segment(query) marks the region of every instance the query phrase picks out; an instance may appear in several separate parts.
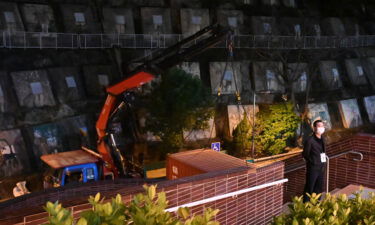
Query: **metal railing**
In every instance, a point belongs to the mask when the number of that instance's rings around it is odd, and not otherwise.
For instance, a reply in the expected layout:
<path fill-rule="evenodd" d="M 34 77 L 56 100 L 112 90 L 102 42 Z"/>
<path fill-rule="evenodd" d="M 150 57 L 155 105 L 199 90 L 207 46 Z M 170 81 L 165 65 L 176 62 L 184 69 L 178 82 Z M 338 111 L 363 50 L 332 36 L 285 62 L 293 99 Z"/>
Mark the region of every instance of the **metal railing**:
<path fill-rule="evenodd" d="M 30 32 L 18 32 L 0 31 L 0 47 L 12 49 L 17 48 L 29 49 L 34 48 L 43 49 L 47 48 L 64 49 L 91 49 L 110 48 L 117 47 L 122 48 L 145 49 L 166 48 L 182 40 L 187 35 L 177 34 L 99 34 L 56 33 Z M 346 36 L 342 37 L 332 36 L 304 36 L 300 37 L 292 36 L 277 36 L 255 35 L 236 35 L 234 38 L 234 45 L 236 48 L 251 49 L 314 49 L 337 48 L 343 48 L 366 47 L 375 46 L 375 35 L 353 36 Z M 214 48 L 225 48 L 226 44 L 224 41 Z"/>

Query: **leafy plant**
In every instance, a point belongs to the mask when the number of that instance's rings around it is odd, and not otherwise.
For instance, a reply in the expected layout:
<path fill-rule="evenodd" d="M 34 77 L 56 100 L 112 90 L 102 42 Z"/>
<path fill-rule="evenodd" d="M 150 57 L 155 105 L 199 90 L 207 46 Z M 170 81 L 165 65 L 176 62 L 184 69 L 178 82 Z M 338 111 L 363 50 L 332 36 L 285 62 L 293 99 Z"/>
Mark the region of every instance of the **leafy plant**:
<path fill-rule="evenodd" d="M 184 143 L 183 135 L 183 131 L 187 131 L 203 129 L 208 127 L 208 120 L 212 117 L 214 112 L 213 107 L 213 99 L 209 89 L 203 85 L 200 79 L 179 69 L 172 69 L 161 75 L 161 82 L 157 82 L 153 84 L 151 92 L 145 96 L 145 104 L 146 109 L 149 113 L 146 123 L 146 129 L 161 138 L 165 152 L 172 152 L 182 147 Z"/>
<path fill-rule="evenodd" d="M 104 202 L 104 198 L 101 198 L 99 193 L 94 197 L 90 196 L 89 201 L 93 209 L 82 212 L 80 217 L 75 225 L 123 225 L 127 224 L 142 225 L 219 225 L 219 223 L 212 220 L 219 211 L 219 210 L 206 209 L 202 215 L 191 215 L 188 208 L 179 208 L 177 211 L 177 218 L 174 214 L 165 211 L 168 205 L 168 200 L 167 202 L 165 192 L 156 193 L 156 186 L 148 186 L 144 184 L 145 194 L 137 194 L 130 203 L 126 205 L 123 203 L 120 195 L 118 195 L 109 202 Z M 74 224 L 74 219 L 69 210 L 63 208 L 58 202 L 54 203 L 48 202 L 45 208 L 49 215 L 47 225 L 70 225 Z"/>
<path fill-rule="evenodd" d="M 251 133 L 252 129 L 250 125 L 249 121 L 247 117 L 247 113 L 245 112 L 244 111 L 243 118 L 243 119 L 237 126 L 233 131 L 233 155 L 240 157 L 242 157 L 246 155 L 246 151 L 251 148 Z"/>
<path fill-rule="evenodd" d="M 283 103 L 270 105 L 266 107 L 257 114 L 258 117 L 256 130 L 258 134 L 257 133 L 256 139 L 257 149 L 261 151 L 266 155 L 275 155 L 283 152 L 285 148 L 291 141 L 295 137 L 296 133 L 300 120 L 300 119 L 296 114 L 293 109 L 293 105 L 290 101 L 286 103 Z"/>
<path fill-rule="evenodd" d="M 314 193 L 310 196 L 310 201 L 303 203 L 302 197 L 295 197 L 292 204 L 289 205 L 290 212 L 287 214 L 283 214 L 274 218 L 271 224 L 275 225 L 288 224 L 297 225 L 301 224 L 308 225 L 331 225 L 352 224 L 375 225 L 375 194 L 371 192 L 368 199 L 361 198 L 361 192 L 354 194 L 355 197 L 350 199 L 344 194 L 337 197 L 333 196 L 328 193 L 322 201 L 319 201 L 321 194 L 318 195 Z"/>

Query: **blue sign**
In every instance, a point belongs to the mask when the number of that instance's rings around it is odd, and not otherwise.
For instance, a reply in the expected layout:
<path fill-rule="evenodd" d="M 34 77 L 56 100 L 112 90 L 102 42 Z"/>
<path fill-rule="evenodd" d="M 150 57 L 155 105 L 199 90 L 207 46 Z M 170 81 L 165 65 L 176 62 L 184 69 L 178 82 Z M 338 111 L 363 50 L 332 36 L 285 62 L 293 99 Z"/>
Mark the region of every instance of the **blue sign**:
<path fill-rule="evenodd" d="M 211 143 L 211 148 L 212 150 L 220 152 L 220 142 L 213 142 L 215 143 Z"/>

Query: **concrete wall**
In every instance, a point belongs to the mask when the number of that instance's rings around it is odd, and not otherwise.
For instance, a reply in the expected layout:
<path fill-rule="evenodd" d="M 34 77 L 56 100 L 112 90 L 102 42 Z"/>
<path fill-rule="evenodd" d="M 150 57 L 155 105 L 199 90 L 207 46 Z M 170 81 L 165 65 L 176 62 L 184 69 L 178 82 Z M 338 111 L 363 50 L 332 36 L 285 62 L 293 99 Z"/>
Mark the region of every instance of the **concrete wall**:
<path fill-rule="evenodd" d="M 65 151 L 76 150 L 81 149 L 81 146 L 90 147 L 93 142 L 90 137 L 92 134 L 94 125 L 94 121 L 90 120 L 87 115 L 79 115 L 77 116 L 69 117 L 58 121 L 57 124 L 60 133 L 59 136 L 62 140 L 62 150 Z"/>
<path fill-rule="evenodd" d="M 183 132 L 184 139 L 187 141 L 194 141 L 203 140 L 212 139 L 216 137 L 216 130 L 214 120 L 214 118 L 210 118 L 208 122 L 208 127 L 205 129 L 196 130 L 186 131 Z"/>
<path fill-rule="evenodd" d="M 11 74 L 20 106 L 22 106 L 30 108 L 34 107 L 51 106 L 56 105 L 55 100 L 51 88 L 50 82 L 49 82 L 46 70 L 33 70 L 31 71 L 26 71 L 12 72 Z"/>
<path fill-rule="evenodd" d="M 111 66 L 101 65 L 103 66 L 85 66 L 83 67 L 84 77 L 86 86 L 86 93 L 87 93 L 89 97 L 101 96 L 105 96 L 106 94 L 105 88 L 111 84 L 115 78 L 115 72 L 113 67 Z"/>
<path fill-rule="evenodd" d="M 297 36 L 299 37 L 305 35 L 304 31 L 305 31 L 303 19 L 297 18 L 288 17 L 284 17 L 279 20 L 278 28 L 279 28 L 280 35 L 293 36 Z"/>
<path fill-rule="evenodd" d="M 85 95 L 84 86 L 80 75 L 76 67 L 59 67 L 55 68 L 49 68 L 48 71 L 49 76 L 52 82 L 53 89 L 55 94 L 56 94 L 57 98 L 60 103 L 67 103 L 85 99 Z"/>
<path fill-rule="evenodd" d="M 369 120 L 371 123 L 375 123 L 375 95 L 371 96 L 368 96 L 364 98 L 364 103 L 367 113 Z"/>
<path fill-rule="evenodd" d="M 322 30 L 324 34 L 324 35 L 331 36 L 345 36 L 346 32 L 345 33 L 345 28 L 340 18 L 330 17 L 330 18 L 326 18 L 322 20 L 321 25 Z"/>
<path fill-rule="evenodd" d="M 272 93 L 277 93 L 284 92 L 284 87 L 280 81 L 281 80 L 280 75 L 281 70 L 282 72 L 282 64 L 279 62 L 253 62 L 253 68 L 252 72 L 254 84 L 255 84 L 255 90 L 260 92 L 265 91 L 269 91 Z"/>
<path fill-rule="evenodd" d="M 82 33 L 101 33 L 100 25 L 99 24 L 97 18 L 95 18 L 93 13 L 89 7 L 90 6 L 84 5 L 61 5 L 62 15 L 63 15 L 63 19 L 65 30 L 65 32 Z"/>
<path fill-rule="evenodd" d="M 209 11 L 208 9 L 192 9 L 184 8 L 180 10 L 181 24 L 181 28 L 182 34 L 187 35 L 187 36 L 195 33 L 210 24 Z"/>
<path fill-rule="evenodd" d="M 287 65 L 289 70 L 288 73 L 288 77 L 290 80 L 294 80 L 293 84 L 293 88 L 294 92 L 298 93 L 305 92 L 307 88 L 308 76 L 307 71 L 308 73 L 308 64 L 306 63 L 291 63 Z"/>
<path fill-rule="evenodd" d="M 165 34 L 169 34 L 173 33 L 172 31 L 171 18 L 170 9 L 164 8 L 151 8 L 145 7 L 141 9 L 142 29 L 144 34 L 159 34 L 157 33 Z"/>
<path fill-rule="evenodd" d="M 308 112 L 308 117 L 312 125 L 315 120 L 322 120 L 325 124 L 326 129 L 328 130 L 332 128 L 332 125 L 330 115 L 328 109 L 328 107 L 326 103 L 310 103 L 312 104 L 308 104 L 309 114 Z"/>
<path fill-rule="evenodd" d="M 357 99 L 349 99 L 340 101 L 338 102 L 342 121 L 345 128 L 354 128 L 359 126 L 363 124 L 360 112 L 358 106 Z"/>
<path fill-rule="evenodd" d="M 278 32 L 278 28 L 276 25 L 276 21 L 274 17 L 266 17 L 252 16 L 250 22 L 251 20 L 251 34 L 258 35 L 276 35 L 280 32 Z"/>
<path fill-rule="evenodd" d="M 19 11 L 17 6 L 16 3 L 4 2 L 0 2 L 0 30 L 18 31 L 22 31 L 25 29 L 24 28 Z"/>
<path fill-rule="evenodd" d="M 225 73 L 225 68 L 226 62 L 210 62 L 210 68 L 211 86 L 212 94 L 217 94 L 220 87 L 221 87 L 221 94 L 235 94 L 237 85 L 237 90 L 241 93 L 243 91 L 247 91 L 251 90 L 251 86 L 249 76 L 249 62 L 245 61 L 240 62 L 233 62 L 233 68 L 229 62 Z M 221 80 L 224 82 L 221 84 Z M 235 82 L 236 79 L 236 84 Z"/>
<path fill-rule="evenodd" d="M 103 21 L 104 32 L 107 33 L 117 33 L 134 34 L 135 32 L 133 17 L 133 13 L 132 9 L 126 8 L 104 8 L 103 11 L 104 23 Z"/>
<path fill-rule="evenodd" d="M 303 22 L 303 34 L 307 36 L 322 36 L 323 34 L 322 28 L 321 27 L 320 22 L 318 19 L 314 18 L 310 18 L 306 17 Z"/>
<path fill-rule="evenodd" d="M 360 59 L 346 59 L 345 62 L 346 70 L 349 76 L 349 78 L 350 80 L 353 85 L 366 85 L 367 83 L 367 79 L 366 77 L 365 70 L 362 66 L 361 61 Z"/>
<path fill-rule="evenodd" d="M 49 5 L 35 4 L 22 4 L 21 8 L 24 20 L 24 21 L 27 31 L 40 32 L 57 32 L 53 11 Z"/>
<path fill-rule="evenodd" d="M 342 73 L 337 64 L 336 61 L 321 61 L 319 66 L 321 77 L 324 87 L 330 90 L 334 90 L 338 89 L 342 87 Z"/>
<path fill-rule="evenodd" d="M 345 28 L 346 34 L 346 35 L 351 36 L 365 35 L 366 33 L 364 29 L 360 24 L 356 18 L 343 18 L 342 20 Z"/>
<path fill-rule="evenodd" d="M 367 76 L 367 78 L 371 85 L 374 90 L 375 86 L 375 77 L 370 74 L 375 74 L 375 57 L 368 57 L 370 58 L 365 58 L 362 62 L 363 67 Z"/>
<path fill-rule="evenodd" d="M 226 10 L 218 9 L 217 12 L 217 19 L 218 23 L 224 26 L 231 28 L 234 32 L 236 34 L 247 34 L 249 33 L 249 29 L 246 25 L 246 19 L 242 11 L 238 10 Z"/>
<path fill-rule="evenodd" d="M 0 166 L 0 176 L 1 178 L 19 175 L 26 172 L 30 171 L 30 167 L 28 155 L 30 153 L 26 152 L 32 150 L 26 147 L 22 136 L 20 130 L 16 129 L 12 130 L 0 131 L 0 149 L 4 162 Z"/>

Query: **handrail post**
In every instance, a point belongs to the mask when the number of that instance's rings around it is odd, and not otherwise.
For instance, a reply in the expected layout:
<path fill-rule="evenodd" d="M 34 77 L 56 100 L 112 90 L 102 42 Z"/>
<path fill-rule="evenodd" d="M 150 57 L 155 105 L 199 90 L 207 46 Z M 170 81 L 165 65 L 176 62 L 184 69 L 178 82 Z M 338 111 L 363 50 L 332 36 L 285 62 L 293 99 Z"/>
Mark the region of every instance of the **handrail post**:
<path fill-rule="evenodd" d="M 329 158 L 326 154 L 327 167 L 326 172 L 326 193 L 330 192 L 329 191 Z"/>

